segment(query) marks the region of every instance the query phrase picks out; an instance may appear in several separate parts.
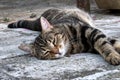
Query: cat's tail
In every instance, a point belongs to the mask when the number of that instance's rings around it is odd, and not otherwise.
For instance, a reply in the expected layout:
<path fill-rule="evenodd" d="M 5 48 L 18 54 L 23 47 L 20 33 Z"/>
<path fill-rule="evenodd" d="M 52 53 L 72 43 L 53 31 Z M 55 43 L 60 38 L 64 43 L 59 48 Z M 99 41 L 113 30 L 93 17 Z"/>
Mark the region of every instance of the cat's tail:
<path fill-rule="evenodd" d="M 41 28 L 40 19 L 36 19 L 38 20 L 19 20 L 19 21 L 8 24 L 8 28 L 25 28 L 31 30 L 37 31 L 41 31 Z"/>

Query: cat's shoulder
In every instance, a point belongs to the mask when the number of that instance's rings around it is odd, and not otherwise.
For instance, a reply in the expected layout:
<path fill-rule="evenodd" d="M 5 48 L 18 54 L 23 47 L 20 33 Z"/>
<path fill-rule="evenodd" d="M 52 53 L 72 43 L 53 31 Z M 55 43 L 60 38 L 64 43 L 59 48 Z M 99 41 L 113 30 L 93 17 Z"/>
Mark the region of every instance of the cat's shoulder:
<path fill-rule="evenodd" d="M 89 14 L 86 12 L 80 9 L 76 8 L 53 8 L 46 10 L 43 14 L 43 16 L 46 16 L 50 17 L 51 16 L 52 17 L 57 16 L 58 17 L 59 15 L 59 18 L 63 17 L 63 18 L 68 16 L 69 18 L 71 16 L 76 18 L 77 19 L 81 20 L 86 23 L 92 26 L 93 28 L 94 26 L 93 21 Z M 49 15 L 50 16 L 48 16 L 48 15 Z M 58 19 L 58 18 L 57 17 L 57 19 Z"/>

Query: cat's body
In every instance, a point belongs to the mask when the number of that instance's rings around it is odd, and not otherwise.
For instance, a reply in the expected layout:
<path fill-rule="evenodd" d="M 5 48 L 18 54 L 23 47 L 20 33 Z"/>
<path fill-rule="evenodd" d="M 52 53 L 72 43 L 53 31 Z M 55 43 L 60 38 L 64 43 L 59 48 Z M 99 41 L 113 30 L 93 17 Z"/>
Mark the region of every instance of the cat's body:
<path fill-rule="evenodd" d="M 119 64 L 120 62 L 120 54 L 118 53 L 120 50 L 120 42 L 117 41 L 112 39 L 108 39 L 101 31 L 95 28 L 93 23 L 92 20 L 88 14 L 78 9 L 74 9 L 61 10 L 55 9 L 51 9 L 46 11 L 40 16 L 43 16 L 34 21 L 22 20 L 15 23 L 12 23 L 7 26 L 10 28 L 26 28 L 32 30 L 40 31 L 41 32 L 39 36 L 37 37 L 32 45 L 28 51 L 31 49 L 31 53 L 38 58 L 43 59 L 50 59 L 59 58 L 65 56 L 67 56 L 73 53 L 90 52 L 97 52 L 101 54 L 105 60 L 114 65 Z M 26 48 L 22 49 L 25 50 Z M 23 47 L 22 45 L 21 49 Z"/>

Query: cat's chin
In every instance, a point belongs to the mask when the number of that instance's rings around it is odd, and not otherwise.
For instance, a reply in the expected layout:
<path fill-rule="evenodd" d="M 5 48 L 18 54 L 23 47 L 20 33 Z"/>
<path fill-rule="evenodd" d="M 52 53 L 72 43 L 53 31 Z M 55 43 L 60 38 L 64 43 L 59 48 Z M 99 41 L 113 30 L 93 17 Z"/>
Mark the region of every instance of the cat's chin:
<path fill-rule="evenodd" d="M 57 58 L 61 58 L 65 56 L 61 54 L 60 54 L 56 54 L 55 57 Z"/>

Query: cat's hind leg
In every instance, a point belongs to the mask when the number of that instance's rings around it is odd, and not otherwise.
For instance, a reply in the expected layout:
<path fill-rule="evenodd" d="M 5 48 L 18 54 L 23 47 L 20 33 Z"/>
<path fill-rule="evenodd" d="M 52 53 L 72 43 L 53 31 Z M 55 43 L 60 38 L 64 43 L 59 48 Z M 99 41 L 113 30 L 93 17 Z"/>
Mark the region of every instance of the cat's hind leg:
<path fill-rule="evenodd" d="M 105 43 L 105 45 L 103 40 L 102 42 L 102 39 L 98 41 L 95 43 L 95 49 L 103 56 L 106 61 L 113 65 L 119 65 L 120 63 L 120 55 L 114 48 L 110 43 Z"/>
<path fill-rule="evenodd" d="M 89 39 L 95 50 L 101 54 L 101 55 L 105 60 L 113 65 L 119 65 L 120 63 L 120 54 L 118 53 L 110 42 L 105 35 L 105 34 L 100 31 L 96 29 L 91 28 L 90 30 L 92 30 L 90 34 L 89 32 Z"/>
<path fill-rule="evenodd" d="M 120 41 L 116 40 L 117 39 L 108 38 L 108 39 L 117 52 L 120 54 Z"/>

